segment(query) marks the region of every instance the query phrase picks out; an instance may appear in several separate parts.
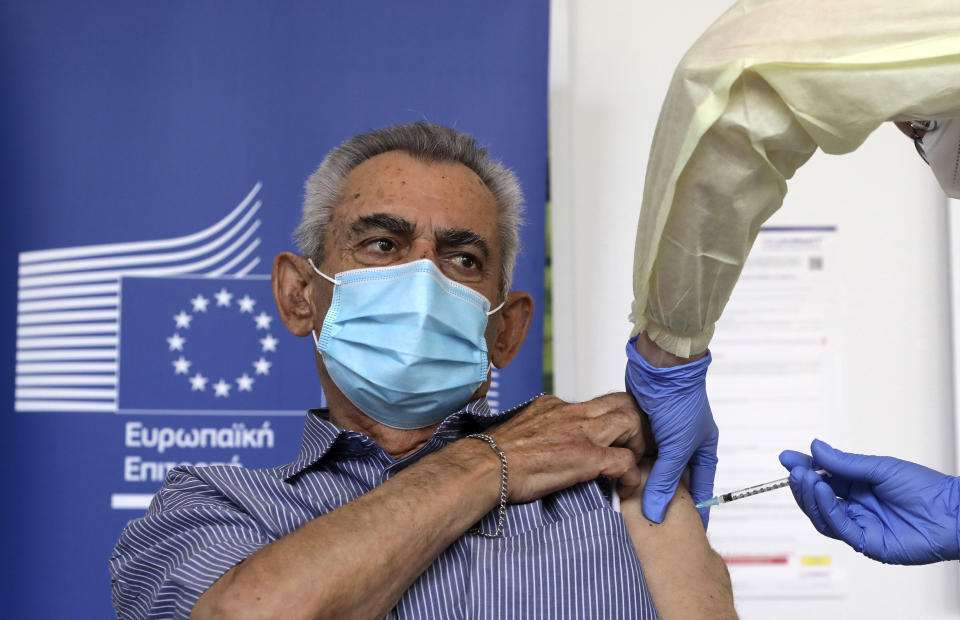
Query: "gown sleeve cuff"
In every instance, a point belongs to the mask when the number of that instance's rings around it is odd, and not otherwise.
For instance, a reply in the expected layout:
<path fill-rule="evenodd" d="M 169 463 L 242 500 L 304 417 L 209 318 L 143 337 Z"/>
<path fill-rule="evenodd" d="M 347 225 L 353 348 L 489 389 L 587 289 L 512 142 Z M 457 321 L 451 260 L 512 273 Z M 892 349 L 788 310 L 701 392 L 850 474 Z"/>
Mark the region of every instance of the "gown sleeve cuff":
<path fill-rule="evenodd" d="M 711 324 L 698 333 L 694 334 L 673 332 L 667 327 L 650 320 L 646 315 L 631 316 L 635 326 L 631 332 L 631 337 L 637 336 L 640 332 L 645 331 L 650 339 L 662 349 L 679 357 L 687 358 L 706 351 L 712 338 L 715 326 Z"/>

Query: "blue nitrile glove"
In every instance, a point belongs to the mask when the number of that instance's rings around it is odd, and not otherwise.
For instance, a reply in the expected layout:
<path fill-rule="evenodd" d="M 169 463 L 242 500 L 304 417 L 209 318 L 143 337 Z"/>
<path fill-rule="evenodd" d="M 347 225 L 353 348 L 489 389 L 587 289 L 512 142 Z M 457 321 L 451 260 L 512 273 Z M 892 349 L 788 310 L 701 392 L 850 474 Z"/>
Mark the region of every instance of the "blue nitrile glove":
<path fill-rule="evenodd" d="M 960 509 L 960 479 L 914 463 L 890 457 L 870 456 L 841 452 L 818 440 L 814 440 L 811 446 L 812 457 L 790 450 L 781 453 L 780 461 L 790 472 L 790 485 L 798 504 L 817 529 L 827 536 L 841 540 L 870 558 L 889 564 L 923 564 L 960 558 L 958 542 L 958 513 Z M 822 477 L 810 470 L 822 468 L 832 475 Z"/>
<path fill-rule="evenodd" d="M 627 348 L 626 387 L 649 418 L 658 454 L 645 487 L 642 503 L 643 512 L 647 519 L 658 523 L 662 522 L 669 502 L 672 498 L 683 471 L 689 465 L 691 471 L 689 488 L 695 504 L 712 498 L 717 459 L 718 428 L 714 422 L 707 397 L 705 379 L 707 369 L 712 359 L 709 353 L 699 360 L 685 365 L 662 368 L 652 367 L 635 349 L 635 337 L 628 341 Z M 709 508 L 699 510 L 706 530 L 709 517 Z"/>

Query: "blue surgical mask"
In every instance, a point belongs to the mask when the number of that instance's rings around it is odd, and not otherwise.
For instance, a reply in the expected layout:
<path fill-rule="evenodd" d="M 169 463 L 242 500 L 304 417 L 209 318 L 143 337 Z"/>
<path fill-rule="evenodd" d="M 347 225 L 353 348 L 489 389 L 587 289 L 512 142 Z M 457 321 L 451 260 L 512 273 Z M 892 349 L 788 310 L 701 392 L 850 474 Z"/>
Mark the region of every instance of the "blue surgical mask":
<path fill-rule="evenodd" d="M 314 335 L 316 346 L 334 383 L 352 403 L 371 418 L 385 425 L 400 429 L 422 428 L 436 423 L 461 407 L 487 378 L 490 367 L 484 335 L 489 315 L 499 310 L 503 303 L 491 312 L 488 300 L 481 294 L 444 276 L 432 261 L 424 259 L 394 266 L 358 269 L 342 272 L 331 278 L 309 263 L 317 273 L 334 284 L 333 297 L 319 336 Z"/>

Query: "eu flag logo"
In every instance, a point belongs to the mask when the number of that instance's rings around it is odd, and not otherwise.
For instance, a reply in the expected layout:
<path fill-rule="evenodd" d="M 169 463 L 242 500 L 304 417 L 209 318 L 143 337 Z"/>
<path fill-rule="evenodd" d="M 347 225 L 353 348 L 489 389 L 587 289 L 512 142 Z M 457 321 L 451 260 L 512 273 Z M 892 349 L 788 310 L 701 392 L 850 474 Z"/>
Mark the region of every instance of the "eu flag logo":
<path fill-rule="evenodd" d="M 121 308 L 119 340 L 118 410 L 122 413 L 142 413 L 168 411 L 203 413 L 225 412 L 290 413 L 302 414 L 305 409 L 320 404 L 319 383 L 310 354 L 311 342 L 289 335 L 277 316 L 268 277 L 228 278 L 173 278 L 123 277 L 120 286 Z"/>
<path fill-rule="evenodd" d="M 15 411 L 164 413 L 302 413 L 307 408 L 323 404 L 310 342 L 290 336 L 276 317 L 268 277 L 249 275 L 262 259 L 257 255 L 261 183 L 257 183 L 228 214 L 209 227 L 180 237 L 39 250 L 20 253 L 18 275 L 17 336 Z"/>

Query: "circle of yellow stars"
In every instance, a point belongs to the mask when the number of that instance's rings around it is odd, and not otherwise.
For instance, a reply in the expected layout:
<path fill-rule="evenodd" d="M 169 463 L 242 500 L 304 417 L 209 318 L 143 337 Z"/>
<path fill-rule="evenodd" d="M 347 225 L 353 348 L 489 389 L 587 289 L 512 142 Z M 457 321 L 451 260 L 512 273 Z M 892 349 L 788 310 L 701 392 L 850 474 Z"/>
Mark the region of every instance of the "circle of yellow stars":
<path fill-rule="evenodd" d="M 186 375 L 192 391 L 206 392 L 209 382 L 215 398 L 229 398 L 232 389 L 236 387 L 237 392 L 252 392 L 256 377 L 260 375 L 269 375 L 272 362 L 265 358 L 263 354 L 276 352 L 279 341 L 269 332 L 273 317 L 262 311 L 258 314 L 254 314 L 257 301 L 246 294 L 234 302 L 234 294 L 223 287 L 212 296 L 216 303 L 215 308 L 237 308 L 241 314 L 250 314 L 258 331 L 262 330 L 267 332 L 263 338 L 259 338 L 261 353 L 260 358 L 252 362 L 253 376 L 245 372 L 229 382 L 221 376 L 216 383 L 210 383 L 213 379 L 196 371 L 191 375 L 192 361 L 184 356 L 184 346 L 188 340 L 186 336 L 194 318 L 206 314 L 212 300 L 199 293 L 189 301 L 192 308 L 192 314 L 183 309 L 172 317 L 175 323 L 174 334 L 166 339 L 170 353 L 179 352 L 179 357 L 171 362 L 176 375 Z"/>

